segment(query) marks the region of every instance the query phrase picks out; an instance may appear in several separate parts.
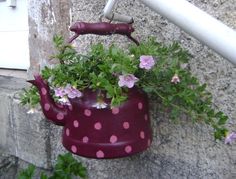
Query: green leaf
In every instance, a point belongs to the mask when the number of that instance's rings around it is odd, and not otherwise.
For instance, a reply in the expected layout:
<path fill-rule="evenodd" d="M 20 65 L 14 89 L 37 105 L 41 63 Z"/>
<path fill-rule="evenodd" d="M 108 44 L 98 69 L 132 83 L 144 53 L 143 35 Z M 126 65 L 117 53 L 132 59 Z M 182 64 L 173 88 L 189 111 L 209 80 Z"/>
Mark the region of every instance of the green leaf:
<path fill-rule="evenodd" d="M 48 179 L 48 176 L 46 174 L 42 173 L 41 172 L 40 179 Z"/>
<path fill-rule="evenodd" d="M 178 108 L 174 107 L 171 109 L 170 116 L 170 118 L 175 122 L 177 122 L 179 117 L 180 117 L 181 112 L 180 111 Z"/>
<path fill-rule="evenodd" d="M 20 172 L 18 178 L 19 179 L 32 179 L 35 169 L 35 166 L 31 164 L 31 165 L 28 166 L 28 168 L 24 169 L 21 171 Z"/>
<path fill-rule="evenodd" d="M 29 104 L 31 108 L 32 107 L 33 108 L 39 103 L 40 99 L 39 95 L 38 90 L 36 87 L 32 86 L 28 89 L 23 89 L 23 91 L 20 95 L 20 101 L 22 102 L 19 102 L 23 105 Z"/>
<path fill-rule="evenodd" d="M 55 167 L 55 172 L 54 176 L 68 178 L 68 179 L 72 177 L 73 175 L 78 176 L 80 176 L 82 178 L 86 178 L 87 174 L 87 170 L 86 169 L 82 164 L 83 163 L 79 162 L 75 159 L 73 157 L 71 153 L 66 153 L 68 154 L 60 155 L 58 156 L 57 161 Z"/>
<path fill-rule="evenodd" d="M 226 128 L 219 128 L 215 130 L 214 135 L 215 139 L 222 140 L 222 137 L 223 139 L 226 135 L 228 131 Z"/>
<path fill-rule="evenodd" d="M 227 116 L 223 114 L 222 114 L 219 119 L 218 121 L 218 125 L 225 125 L 228 119 L 228 116 Z"/>

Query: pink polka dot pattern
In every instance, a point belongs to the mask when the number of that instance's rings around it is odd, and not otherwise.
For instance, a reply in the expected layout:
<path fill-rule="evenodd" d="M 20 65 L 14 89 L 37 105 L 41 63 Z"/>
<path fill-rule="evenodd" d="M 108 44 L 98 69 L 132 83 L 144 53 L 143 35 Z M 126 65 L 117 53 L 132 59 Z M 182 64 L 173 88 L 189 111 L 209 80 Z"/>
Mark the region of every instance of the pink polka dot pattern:
<path fill-rule="evenodd" d="M 72 105 L 68 105 L 70 106 L 68 107 L 71 112 L 73 109 Z"/>
<path fill-rule="evenodd" d="M 88 143 L 89 139 L 87 136 L 84 136 L 82 140 L 84 144 L 85 143 Z"/>
<path fill-rule="evenodd" d="M 46 103 L 45 102 L 44 107 L 45 111 L 49 111 L 50 109 L 50 104 Z"/>
<path fill-rule="evenodd" d="M 71 146 L 71 151 L 74 153 L 78 152 L 77 151 L 77 147 L 74 145 Z"/>
<path fill-rule="evenodd" d="M 70 135 L 70 131 L 67 127 L 66 132 L 66 136 L 69 136 Z"/>
<path fill-rule="evenodd" d="M 138 109 L 141 110 L 143 109 L 143 103 L 139 102 L 138 105 Z"/>
<path fill-rule="evenodd" d="M 145 134 L 144 131 L 141 131 L 140 134 L 140 138 L 143 139 L 145 138 Z"/>
<path fill-rule="evenodd" d="M 124 130 L 125 129 L 129 129 L 130 125 L 129 122 L 124 122 L 123 125 Z"/>
<path fill-rule="evenodd" d="M 43 83 L 47 85 L 47 81 L 45 80 L 43 80 Z"/>
<path fill-rule="evenodd" d="M 47 91 L 44 87 L 42 88 L 41 89 L 41 93 L 44 95 L 48 94 L 47 93 Z"/>
<path fill-rule="evenodd" d="M 132 151 L 132 147 L 129 145 L 125 147 L 125 152 L 127 153 L 131 153 Z"/>
<path fill-rule="evenodd" d="M 90 115 L 91 117 L 91 110 L 87 109 L 84 110 L 84 115 L 89 117 Z"/>
<path fill-rule="evenodd" d="M 79 127 L 79 123 L 76 119 L 75 121 L 74 119 L 73 124 L 75 128 Z"/>
<path fill-rule="evenodd" d="M 116 143 L 118 139 L 116 135 L 112 135 L 110 138 L 110 142 L 112 143 Z"/>
<path fill-rule="evenodd" d="M 59 108 L 63 108 L 64 106 L 60 104 L 56 104 Z"/>
<path fill-rule="evenodd" d="M 59 120 L 63 120 L 64 118 L 64 114 L 60 112 L 56 115 L 56 118 Z"/>
<path fill-rule="evenodd" d="M 104 158 L 104 152 L 100 150 L 96 152 L 97 159 L 98 158 Z"/>
<path fill-rule="evenodd" d="M 97 130 L 101 130 L 102 126 L 103 125 L 99 122 L 98 122 L 94 124 L 94 128 Z"/>
<path fill-rule="evenodd" d="M 148 119 L 148 115 L 146 113 L 144 117 L 145 121 L 149 120 Z"/>
<path fill-rule="evenodd" d="M 112 114 L 116 115 L 117 114 L 119 113 L 119 108 L 115 107 L 113 108 L 112 109 Z"/>

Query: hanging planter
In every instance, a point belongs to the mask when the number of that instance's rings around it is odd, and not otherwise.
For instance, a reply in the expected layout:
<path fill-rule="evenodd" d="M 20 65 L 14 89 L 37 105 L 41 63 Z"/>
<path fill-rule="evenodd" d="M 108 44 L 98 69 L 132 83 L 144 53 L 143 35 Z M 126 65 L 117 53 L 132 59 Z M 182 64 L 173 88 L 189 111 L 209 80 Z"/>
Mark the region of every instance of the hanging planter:
<path fill-rule="evenodd" d="M 62 142 L 65 148 L 75 154 L 87 157 L 96 158 L 115 158 L 128 156 L 142 151 L 146 149 L 150 146 L 152 138 L 149 116 L 148 101 L 146 93 L 142 90 L 134 86 L 134 84 L 138 79 L 132 75 L 119 75 L 120 81 L 118 82 L 120 87 L 124 86 L 128 87 L 124 91 L 120 91 L 117 95 L 121 95 L 121 98 L 111 98 L 109 93 L 105 91 L 103 86 L 100 90 L 99 84 L 94 90 L 87 87 L 80 91 L 73 87 L 67 85 L 64 89 L 60 87 L 55 90 L 56 95 L 65 99 L 64 105 L 59 105 L 55 103 L 53 98 L 50 93 L 50 88 L 47 83 L 40 75 L 36 75 L 34 80 L 28 81 L 38 88 L 42 110 L 46 118 L 54 122 L 55 124 L 64 126 L 62 138 Z M 92 23 L 78 22 L 69 28 L 76 34 L 70 39 L 71 43 L 78 35 L 92 33 L 100 35 L 107 35 L 116 33 L 126 35 L 138 45 L 138 41 L 131 37 L 131 34 L 134 30 L 130 24 L 114 24 L 101 22 L 99 23 Z M 130 82 L 123 78 L 133 78 Z M 63 64 L 67 62 L 59 61 Z M 117 78 L 114 72 L 114 77 Z M 66 99 L 65 94 L 67 94 Z"/>
<path fill-rule="evenodd" d="M 74 98 L 69 98 L 70 105 L 58 106 L 54 101 L 50 95 L 50 90 L 48 85 L 43 80 L 41 76 L 35 76 L 35 80 L 29 81 L 38 88 L 41 100 L 40 101 L 43 112 L 47 118 L 55 123 L 55 124 L 64 126 L 62 138 L 62 142 L 65 148 L 75 154 L 87 157 L 96 158 L 114 158 L 128 156 L 142 151 L 146 149 L 150 146 L 152 137 L 149 117 L 148 102 L 147 96 L 143 91 L 136 88 L 130 89 L 127 94 L 127 100 L 122 105 L 111 108 L 110 106 L 111 100 L 105 97 L 106 93 L 99 91 L 93 91 L 90 89 L 86 89 L 82 92 L 83 96 Z"/>
<path fill-rule="evenodd" d="M 175 43 L 167 47 L 157 42 L 153 39 L 149 39 L 141 44 L 130 35 L 134 30 L 130 24 L 120 24 L 98 23 L 90 24 L 82 22 L 77 22 L 69 29 L 76 33 L 70 40 L 70 42 L 82 34 L 91 33 L 101 35 L 107 35 L 115 33 L 126 35 L 130 39 L 138 45 L 132 45 L 126 50 L 120 49 L 113 45 L 106 49 L 102 44 L 94 44 L 86 55 L 78 54 L 72 46 L 64 42 L 62 38 L 57 36 L 54 37 L 54 43 L 59 52 L 52 57 L 60 61 L 60 63 L 52 68 L 45 67 L 40 74 L 35 75 L 35 80 L 28 81 L 34 85 L 22 95 L 21 102 L 24 104 L 30 104 L 33 108 L 39 102 L 46 118 L 58 125 L 64 126 L 62 138 L 62 143 L 66 149 L 75 154 L 92 158 L 113 158 L 129 156 L 145 150 L 151 145 L 152 137 L 149 114 L 148 97 L 154 97 L 161 103 L 164 110 L 168 109 L 170 118 L 176 120 L 183 114 L 189 115 L 194 121 L 203 120 L 214 128 L 215 132 L 215 138 L 220 139 L 226 135 L 227 129 L 224 128 L 227 118 L 223 113 L 214 111 L 211 107 L 211 96 L 205 90 L 206 85 L 200 85 L 194 77 L 185 69 L 180 65 L 187 62 L 189 57 L 188 53 L 182 49 Z"/>

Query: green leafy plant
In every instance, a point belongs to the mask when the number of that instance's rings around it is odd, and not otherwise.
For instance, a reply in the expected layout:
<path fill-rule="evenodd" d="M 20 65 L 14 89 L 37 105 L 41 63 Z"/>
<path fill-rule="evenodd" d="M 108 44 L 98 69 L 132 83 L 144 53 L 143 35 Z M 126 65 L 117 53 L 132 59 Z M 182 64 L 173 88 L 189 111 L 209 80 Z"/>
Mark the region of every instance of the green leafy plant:
<path fill-rule="evenodd" d="M 27 169 L 21 170 L 18 176 L 18 179 L 31 179 L 33 177 L 35 169 L 35 166 L 31 164 L 32 165 L 29 165 Z"/>
<path fill-rule="evenodd" d="M 181 115 L 187 115 L 194 122 L 204 122 L 213 127 L 215 139 L 221 139 L 226 136 L 227 130 L 225 127 L 228 117 L 223 113 L 212 108 L 212 98 L 210 93 L 206 91 L 206 84 L 200 84 L 195 76 L 193 76 L 188 69 L 183 67 L 191 57 L 186 50 L 182 49 L 178 43 L 174 43 L 168 46 L 162 44 L 157 42 L 152 38 L 147 39 L 138 46 L 134 45 L 130 45 L 128 49 L 124 50 L 112 45 L 107 48 L 100 44 L 92 45 L 90 51 L 86 54 L 79 54 L 71 45 L 64 43 L 62 36 L 55 36 L 53 40 L 58 53 L 52 56 L 53 59 L 57 59 L 60 62 L 52 68 L 46 67 L 41 71 L 42 77 L 47 80 L 56 100 L 68 105 L 68 97 L 72 98 L 82 96 L 83 90 L 89 88 L 95 90 L 106 91 L 107 97 L 111 99 L 110 107 L 118 106 L 124 102 L 127 98 L 127 93 L 129 88 L 137 87 L 144 90 L 148 94 L 151 99 L 157 99 L 160 103 L 163 111 L 168 111 L 170 118 L 177 122 Z M 38 95 L 34 87 L 25 91 L 21 98 L 22 104 L 28 104 L 34 107 L 39 101 Z M 68 88 L 74 93 L 72 94 L 65 92 Z M 98 97 L 98 102 L 103 103 L 102 97 Z"/>
<path fill-rule="evenodd" d="M 21 95 L 21 104 L 26 105 L 26 104 L 30 104 L 30 106 L 34 108 L 37 104 L 38 106 L 39 100 L 39 96 L 37 88 L 33 86 L 30 87 L 32 88 L 27 89 L 29 90 L 23 89 L 24 92 Z"/>
<path fill-rule="evenodd" d="M 53 170 L 53 174 L 51 176 L 47 176 L 45 173 L 41 173 L 40 179 L 72 179 L 74 175 L 75 176 L 79 176 L 79 177 L 84 179 L 87 178 L 87 171 L 85 167 L 83 166 L 81 162 L 79 162 L 74 158 L 73 158 L 72 154 L 68 153 L 63 155 L 58 155 L 56 163 Z M 35 167 L 35 166 L 31 164 L 31 165 L 28 166 L 28 168 L 21 170 L 18 176 L 18 179 L 32 179 L 34 175 Z"/>

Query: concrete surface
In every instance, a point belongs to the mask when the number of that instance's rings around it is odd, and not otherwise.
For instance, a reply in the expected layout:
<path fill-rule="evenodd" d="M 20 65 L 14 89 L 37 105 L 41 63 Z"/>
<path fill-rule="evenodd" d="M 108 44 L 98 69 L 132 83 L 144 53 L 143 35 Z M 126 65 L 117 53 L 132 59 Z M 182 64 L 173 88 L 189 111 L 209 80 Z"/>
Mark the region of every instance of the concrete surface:
<path fill-rule="evenodd" d="M 27 74 L 26 70 L 19 70 L 5 69 L 1 69 L 0 67 L 0 75 L 3 76 L 8 76 L 22 78 L 26 79 L 27 78 Z"/>
<path fill-rule="evenodd" d="M 23 87 L 26 87 L 26 83 L 25 79 L 10 77 L 0 76 L 0 105 L 1 107 L 0 112 L 1 116 L 0 121 L 1 125 L 0 136 L 0 149 L 5 152 L 37 165 L 38 166 L 48 168 L 50 167 L 50 162 L 48 161 L 50 158 L 50 152 L 48 152 L 49 128 L 48 122 L 44 119 L 41 113 L 35 114 L 37 115 L 27 114 L 27 109 L 20 105 L 19 97 L 19 93 Z"/>

